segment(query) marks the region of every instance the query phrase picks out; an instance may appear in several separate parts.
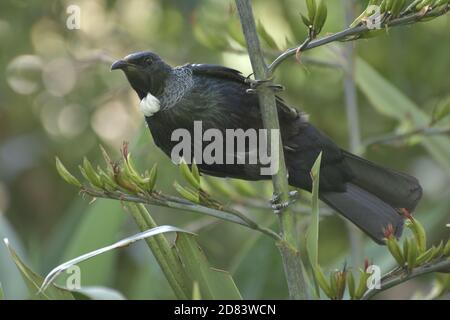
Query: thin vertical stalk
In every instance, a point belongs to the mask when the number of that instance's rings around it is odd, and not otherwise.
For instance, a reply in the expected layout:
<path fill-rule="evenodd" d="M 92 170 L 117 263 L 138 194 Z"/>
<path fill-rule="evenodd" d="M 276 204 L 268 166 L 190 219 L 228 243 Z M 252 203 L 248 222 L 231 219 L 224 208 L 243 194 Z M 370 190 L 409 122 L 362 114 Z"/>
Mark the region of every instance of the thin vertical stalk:
<path fill-rule="evenodd" d="M 299 260 L 300 258 L 298 250 L 298 235 L 295 215 L 291 210 L 287 209 L 279 214 L 281 230 L 283 240 L 278 244 L 284 248 L 280 250 L 282 256 L 291 299 L 306 299 L 308 294 Z M 258 80 L 266 80 L 269 76 L 269 70 L 264 60 L 257 33 L 250 0 L 236 0 L 236 3 L 244 35 L 246 39 L 249 55 L 255 77 Z M 275 97 L 274 92 L 267 86 L 264 85 L 259 88 L 258 93 L 263 122 L 266 129 L 270 130 L 279 130 L 279 123 Z M 284 155 L 281 147 L 276 150 L 272 150 L 269 144 L 269 149 L 271 153 L 278 152 L 279 156 L 279 171 L 272 177 L 274 192 L 279 195 L 282 202 L 289 202 L 289 186 L 287 180 L 287 171 L 284 160 Z M 280 139 L 279 146 L 282 146 Z"/>
<path fill-rule="evenodd" d="M 361 139 L 358 108 L 357 91 L 354 77 L 355 69 L 355 63 L 356 51 L 353 43 L 350 42 L 344 45 L 344 59 L 345 63 L 344 68 L 344 88 L 346 107 L 346 113 L 348 125 L 348 136 L 351 152 L 356 153 L 360 150 L 361 144 Z M 350 222 L 347 222 L 347 226 L 352 255 L 352 263 L 354 267 L 362 263 L 363 257 L 363 240 L 362 235 L 358 229 Z M 346 22 L 347 25 L 351 24 L 355 15 L 355 0 L 343 0 L 345 8 Z"/>

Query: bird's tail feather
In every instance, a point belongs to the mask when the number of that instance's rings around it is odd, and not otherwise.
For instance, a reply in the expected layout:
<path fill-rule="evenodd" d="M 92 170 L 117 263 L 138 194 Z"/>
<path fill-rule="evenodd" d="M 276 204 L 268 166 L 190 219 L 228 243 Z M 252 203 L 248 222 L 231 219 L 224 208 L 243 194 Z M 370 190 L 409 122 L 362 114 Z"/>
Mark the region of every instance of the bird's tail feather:
<path fill-rule="evenodd" d="M 354 223 L 369 235 L 377 242 L 383 244 L 384 232 L 391 224 L 395 235 L 398 238 L 402 233 L 404 217 L 399 213 L 403 208 L 411 212 L 415 209 L 422 195 L 422 189 L 417 179 L 406 174 L 387 168 L 378 165 L 343 150 L 346 164 L 350 167 L 353 177 L 350 183 L 347 183 L 345 192 L 325 192 L 321 194 L 321 199 Z"/>
<path fill-rule="evenodd" d="M 352 181 L 352 183 L 369 192 L 376 196 L 380 199 L 394 208 L 404 208 L 411 212 L 415 209 L 422 195 L 422 189 L 417 179 L 407 174 L 383 167 L 345 151 L 343 150 L 346 162 L 350 167 L 355 177 Z"/>
<path fill-rule="evenodd" d="M 395 237 L 399 237 L 402 232 L 404 219 L 396 210 L 376 196 L 354 184 L 348 183 L 346 192 L 327 192 L 320 195 L 321 200 L 340 213 L 356 225 L 366 233 L 375 241 L 380 244 L 384 244 L 384 232 L 391 224 L 393 228 Z"/>

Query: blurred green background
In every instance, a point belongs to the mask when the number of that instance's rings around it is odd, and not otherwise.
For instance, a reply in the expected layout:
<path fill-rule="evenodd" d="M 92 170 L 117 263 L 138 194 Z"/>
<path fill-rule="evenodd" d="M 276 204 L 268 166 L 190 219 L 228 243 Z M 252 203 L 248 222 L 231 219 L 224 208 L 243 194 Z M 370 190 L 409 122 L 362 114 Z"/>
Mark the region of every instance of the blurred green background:
<path fill-rule="evenodd" d="M 138 100 L 121 73 L 109 73 L 110 62 L 131 52 L 144 49 L 155 51 L 171 64 L 198 63 L 218 63 L 241 70 L 247 76 L 251 71 L 248 58 L 239 44 L 229 35 L 241 32 L 233 1 L 205 0 L 163 0 L 71 1 L 1 0 L 0 6 L 0 236 L 9 238 L 11 244 L 34 270 L 44 275 L 59 263 L 134 233 L 138 230 L 117 201 L 99 200 L 91 204 L 60 179 L 53 163 L 57 154 L 72 172 L 86 155 L 96 163 L 102 161 L 98 145 L 102 144 L 117 158 L 123 140 L 131 142 L 133 154 L 141 168 L 150 168 L 154 162 L 159 162 L 158 188 L 174 193 L 172 185 L 174 179 L 180 179 L 174 166 L 153 144 L 138 108 Z M 433 21 L 390 30 L 386 35 L 353 43 L 358 56 L 369 64 L 356 70 L 358 90 L 359 119 L 363 141 L 375 136 L 427 125 L 427 119 L 436 105 L 450 96 L 450 58 L 449 15 Z M 152 206 L 151 211 L 158 223 L 186 227 L 199 233 L 199 241 L 213 265 L 231 272 L 244 298 L 287 298 L 287 292 L 279 254 L 271 240 L 244 228 L 200 216 Z M 333 45 L 306 53 L 303 65 L 292 59 L 278 71 L 276 81 L 286 86 L 283 96 L 290 104 L 310 114 L 310 120 L 343 147 L 349 147 L 342 69 L 316 64 L 316 60 L 342 65 L 342 44 Z M 445 223 L 450 222 L 450 141 L 447 135 L 423 139 L 417 137 L 391 145 L 375 145 L 363 151 L 365 157 L 391 167 L 405 171 L 419 178 L 424 189 L 424 198 L 416 214 L 426 227 L 433 243 L 449 236 Z M 111 286 L 131 299 L 161 299 L 174 297 L 158 266 L 144 244 L 139 244 L 101 256 L 82 264 L 82 285 Z M 256 15 L 281 50 L 301 42 L 307 34 L 298 14 L 304 10 L 304 0 L 259 1 L 253 1 Z M 335 215 L 323 218 L 321 225 L 320 258 L 326 271 L 351 262 L 347 227 L 343 220 Z M 28 294 L 20 276 L 4 247 L 0 243 L 0 279 L 6 298 L 26 298 Z M 384 294 L 384 298 L 408 298 L 413 292 L 425 294 L 432 286 L 432 277 L 427 277 L 407 283 Z M 339 31 L 345 27 L 344 1 L 329 1 L 329 18 L 322 33 Z M 393 263 L 386 250 L 364 239 L 364 255 L 386 269 Z M 66 27 L 67 7 L 73 4 L 81 7 L 81 30 L 70 30 Z M 268 222 L 276 221 L 269 211 L 252 210 L 255 220 Z M 366 1 L 359 1 L 355 12 L 360 13 Z M 277 50 L 265 45 L 269 58 Z M 260 184 L 269 194 L 270 184 Z M 440 125 L 450 125 L 446 118 Z"/>

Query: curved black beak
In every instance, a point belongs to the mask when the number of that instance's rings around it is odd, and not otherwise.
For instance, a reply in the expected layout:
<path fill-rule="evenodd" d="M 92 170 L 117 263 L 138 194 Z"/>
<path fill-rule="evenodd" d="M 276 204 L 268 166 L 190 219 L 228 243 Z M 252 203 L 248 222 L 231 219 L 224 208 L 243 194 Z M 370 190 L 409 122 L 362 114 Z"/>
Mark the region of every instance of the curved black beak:
<path fill-rule="evenodd" d="M 116 60 L 111 66 L 111 71 L 114 70 L 120 69 L 122 70 L 130 66 L 131 64 L 125 60 Z"/>

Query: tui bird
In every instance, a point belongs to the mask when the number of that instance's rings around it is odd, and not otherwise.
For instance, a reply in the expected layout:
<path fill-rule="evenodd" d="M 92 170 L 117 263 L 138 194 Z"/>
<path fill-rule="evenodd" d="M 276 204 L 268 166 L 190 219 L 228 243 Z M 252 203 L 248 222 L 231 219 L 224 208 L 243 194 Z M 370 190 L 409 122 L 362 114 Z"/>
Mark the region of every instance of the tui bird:
<path fill-rule="evenodd" d="M 405 212 L 413 212 L 421 197 L 422 190 L 417 179 L 406 174 L 377 165 L 341 149 L 323 133 L 308 122 L 305 115 L 287 106 L 280 97 L 276 97 L 278 116 L 285 160 L 288 171 L 288 181 L 291 186 L 311 191 L 312 183 L 310 172 L 313 164 L 321 151 L 323 152 L 320 179 L 320 199 L 355 224 L 379 244 L 383 244 L 387 229 L 397 237 L 401 236 Z M 177 67 L 172 67 L 166 63 L 155 53 L 145 51 L 131 54 L 113 63 L 110 70 L 122 70 L 141 101 L 140 106 L 156 145 L 170 156 L 176 142 L 171 139 L 172 132 L 176 129 L 183 128 L 193 132 L 194 121 L 202 121 L 203 130 L 214 128 L 223 132 L 227 129 L 263 129 L 258 96 L 247 91 L 251 85 L 240 72 L 220 65 L 200 64 L 188 64 Z M 248 180 L 259 180 L 271 178 L 260 173 L 260 164 L 235 164 L 204 163 L 198 165 L 201 173 L 221 177 L 229 177 Z"/>

